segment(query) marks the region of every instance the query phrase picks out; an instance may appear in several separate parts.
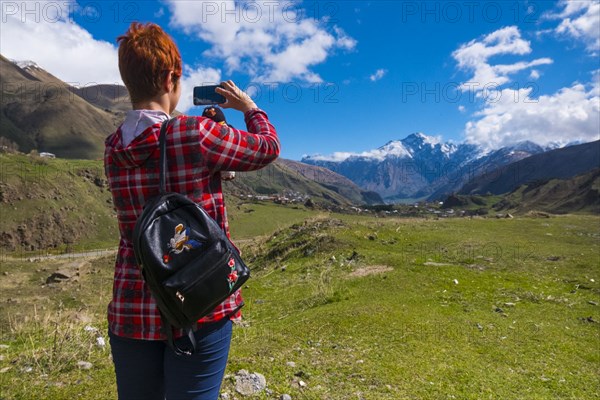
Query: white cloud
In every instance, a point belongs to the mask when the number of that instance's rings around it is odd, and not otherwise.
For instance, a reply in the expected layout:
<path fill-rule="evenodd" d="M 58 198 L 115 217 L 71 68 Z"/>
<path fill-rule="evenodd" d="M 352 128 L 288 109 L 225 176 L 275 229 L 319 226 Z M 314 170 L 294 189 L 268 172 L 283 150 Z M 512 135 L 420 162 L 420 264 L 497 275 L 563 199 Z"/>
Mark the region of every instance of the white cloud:
<path fill-rule="evenodd" d="M 164 16 L 165 12 L 164 7 L 160 7 L 159 10 L 158 10 L 154 13 L 154 17 L 156 18 L 160 18 L 160 17 Z"/>
<path fill-rule="evenodd" d="M 463 105 L 459 105 L 458 107 L 458 111 L 462 113 L 463 113 L 467 110 L 466 109 Z"/>
<path fill-rule="evenodd" d="M 375 82 L 381 79 L 386 75 L 387 71 L 388 70 L 382 69 L 378 69 L 374 74 L 370 75 L 369 79 L 373 82 Z"/>
<path fill-rule="evenodd" d="M 562 0 L 558 6 L 563 8 L 561 12 L 547 14 L 545 18 L 561 20 L 560 24 L 554 30 L 557 34 L 569 36 L 575 39 L 583 41 L 589 51 L 595 54 L 600 50 L 600 2 L 596 0 L 584 1 L 570 1 Z"/>
<path fill-rule="evenodd" d="M 594 74 L 592 82 L 586 85 L 575 82 L 571 87 L 563 88 L 550 95 L 543 95 L 536 98 L 531 97 L 531 88 L 517 90 L 507 89 L 501 90 L 495 102 L 488 102 L 482 111 L 477 113 L 478 120 L 467 122 L 465 129 L 466 141 L 480 145 L 489 149 L 493 149 L 527 140 L 543 145 L 556 142 L 565 144 L 574 141 L 581 141 L 586 142 L 600 139 L 600 70 Z"/>
<path fill-rule="evenodd" d="M 69 13 L 78 10 L 73 3 L 61 2 L 51 2 L 37 1 L 28 10 L 37 10 L 37 13 L 25 14 L 17 7 L 26 7 L 21 3 L 15 3 L 17 9 L 8 13 L 3 14 L 3 20 L 1 24 L 0 51 L 6 58 L 18 60 L 32 60 L 49 72 L 66 82 L 81 86 L 97 83 L 122 83 L 118 69 L 118 60 L 117 49 L 113 44 L 103 41 L 94 39 L 90 33 L 72 21 Z M 94 10 L 83 9 L 78 12 L 85 12 L 88 18 Z"/>
<path fill-rule="evenodd" d="M 600 136 L 600 85 L 598 79 L 600 75 L 597 71 L 591 83 L 587 84 L 576 83 L 552 93 L 535 97 L 532 86 L 517 90 L 501 86 L 511 82 L 511 75 L 530 69 L 529 79 L 536 80 L 541 76 L 540 70 L 531 68 L 553 63 L 553 59 L 547 58 L 519 61 L 509 64 L 490 64 L 490 57 L 501 55 L 515 55 L 522 56 L 532 53 L 530 42 L 522 38 L 519 29 L 513 26 L 500 29 L 480 39 L 473 40 L 459 47 L 452 55 L 457 62 L 459 68 L 474 73 L 470 80 L 462 84 L 462 88 L 468 87 L 476 91 L 483 104 L 482 110 L 474 114 L 474 119 L 466 124 L 464 134 L 467 142 L 474 143 L 488 149 L 493 149 L 527 140 L 543 145 L 554 142 L 565 144 L 576 140 L 583 141 L 597 140 Z M 588 8 L 580 2 L 569 2 L 564 9 L 570 13 Z M 498 90 L 492 96 L 484 96 L 482 91 L 486 84 L 494 84 Z"/>
<path fill-rule="evenodd" d="M 539 71 L 534 69 L 530 72 L 529 79 L 534 80 L 535 80 L 539 79 L 540 75 L 540 73 Z"/>
<path fill-rule="evenodd" d="M 323 161 L 341 162 L 351 157 L 359 157 L 371 159 L 375 159 L 381 161 L 389 156 L 406 157 L 408 158 L 413 157 L 411 151 L 405 147 L 401 141 L 393 141 L 380 148 L 358 153 L 352 152 L 335 152 L 330 155 L 324 155 L 318 154 L 309 157 L 313 160 Z M 440 138 L 421 135 L 425 142 L 434 145 L 439 143 Z"/>
<path fill-rule="evenodd" d="M 510 64 L 491 65 L 488 59 L 500 55 L 525 55 L 531 53 L 530 42 L 521 38 L 521 34 L 517 26 L 511 26 L 500 29 L 485 36 L 479 40 L 473 40 L 461 46 L 451 54 L 457 62 L 460 69 L 473 72 L 473 76 L 467 80 L 469 85 L 462 84 L 461 89 L 471 88 L 476 91 L 482 91 L 486 85 L 502 86 L 510 81 L 509 75 L 537 66 L 550 64 L 554 61 L 549 58 L 540 58 L 530 61 L 521 61 Z"/>
<path fill-rule="evenodd" d="M 20 13 L 5 15 L 6 22 L 2 22 L 2 34 L 0 38 L 1 54 L 10 59 L 34 61 L 41 67 L 65 82 L 78 86 L 83 86 L 102 83 L 109 84 L 123 84 L 118 68 L 118 48 L 109 42 L 94 39 L 88 31 L 72 21 L 72 12 L 86 13 L 90 18 L 96 18 L 91 14 L 95 9 L 80 9 L 75 3 L 59 2 L 47 2 L 50 6 L 45 7 L 43 1 L 38 8 L 44 18 L 36 18 L 33 14 L 23 19 Z M 182 95 L 177 108 L 184 113 L 193 107 L 192 92 L 194 86 L 205 84 L 218 84 L 221 80 L 221 70 L 201 66 L 193 68 L 185 64 L 182 79 Z M 56 8 L 59 4 L 63 8 Z"/>
<path fill-rule="evenodd" d="M 267 2 L 205 1 L 183 1 L 169 0 L 167 3 L 171 13 L 171 25 L 189 34 L 194 34 L 212 46 L 204 55 L 224 60 L 228 74 L 235 72 L 242 72 L 259 82 L 286 82 L 296 79 L 308 82 L 321 82 L 322 78 L 310 69 L 323 62 L 336 50 L 353 50 L 357 42 L 336 25 L 328 29 L 324 20 L 305 17 L 303 11 L 294 7 L 295 3 Z"/>

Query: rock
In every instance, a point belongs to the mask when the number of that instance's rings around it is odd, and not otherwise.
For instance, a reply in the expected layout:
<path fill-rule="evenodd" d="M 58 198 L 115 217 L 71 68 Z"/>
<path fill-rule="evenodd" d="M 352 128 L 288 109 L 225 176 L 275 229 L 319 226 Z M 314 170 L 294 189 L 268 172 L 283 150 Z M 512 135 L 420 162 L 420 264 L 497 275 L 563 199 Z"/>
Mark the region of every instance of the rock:
<path fill-rule="evenodd" d="M 302 380 L 301 379 L 298 383 L 298 384 L 300 388 L 304 388 L 308 385 Z"/>
<path fill-rule="evenodd" d="M 296 366 L 296 363 L 292 361 L 290 361 L 286 363 L 287 366 L 293 368 L 297 367 Z"/>
<path fill-rule="evenodd" d="M 279 398 L 279 400 L 292 400 L 292 397 L 288 394 L 282 394 Z"/>
<path fill-rule="evenodd" d="M 239 393 L 245 396 L 248 396 L 256 394 L 266 389 L 266 379 L 262 374 L 258 373 L 250 373 L 246 370 L 239 370 L 235 377 L 235 390 Z"/>
<path fill-rule="evenodd" d="M 9 347 L 9 345 L 1 344 L 0 344 L 0 349 L 8 349 Z"/>
<path fill-rule="evenodd" d="M 236 318 L 232 320 L 232 321 L 234 325 L 239 327 L 242 328 L 246 328 L 250 327 L 250 323 L 247 321 L 240 318 Z"/>
<path fill-rule="evenodd" d="M 588 304 L 595 306 L 599 305 L 598 304 L 597 302 L 591 300 L 587 302 L 589 303 Z"/>
<path fill-rule="evenodd" d="M 59 271 L 52 273 L 46 280 L 46 284 L 55 283 L 59 283 L 68 280 L 73 276 L 70 272 L 66 271 Z"/>
<path fill-rule="evenodd" d="M 91 369 L 93 367 L 92 363 L 85 361 L 78 361 L 77 363 L 77 367 L 80 369 L 87 370 Z"/>
<path fill-rule="evenodd" d="M 303 371 L 299 371 L 295 373 L 294 372 L 294 376 L 298 377 L 299 378 L 309 378 L 310 376 L 310 374 Z"/>
<path fill-rule="evenodd" d="M 459 282 L 457 279 L 453 279 L 453 283 L 456 284 L 460 283 Z"/>
<path fill-rule="evenodd" d="M 229 393 L 225 392 L 223 393 L 221 393 L 220 398 L 223 400 L 229 400 L 230 398 L 230 397 Z"/>
<path fill-rule="evenodd" d="M 547 257 L 547 260 L 550 261 L 557 261 L 561 259 L 561 257 L 557 256 L 551 256 Z"/>
<path fill-rule="evenodd" d="M 452 264 L 445 263 L 441 263 L 429 261 L 428 261 L 423 264 L 425 266 L 451 266 Z"/>
<path fill-rule="evenodd" d="M 515 303 L 509 302 L 505 303 L 504 302 L 504 306 L 509 307 L 514 307 L 515 305 Z"/>

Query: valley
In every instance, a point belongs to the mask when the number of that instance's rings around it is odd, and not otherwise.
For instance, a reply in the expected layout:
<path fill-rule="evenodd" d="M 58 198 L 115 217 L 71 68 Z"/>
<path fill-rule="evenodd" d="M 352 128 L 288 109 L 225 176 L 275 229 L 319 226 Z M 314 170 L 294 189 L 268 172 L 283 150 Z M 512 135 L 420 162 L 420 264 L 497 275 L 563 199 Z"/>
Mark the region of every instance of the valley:
<path fill-rule="evenodd" d="M 223 183 L 232 236 L 252 270 L 252 277 L 244 289 L 244 321 L 236 326 L 222 398 L 242 400 L 234 380 L 241 369 L 265 375 L 267 387 L 251 399 L 277 399 L 287 393 L 294 399 L 556 399 L 599 399 L 598 373 L 600 337 L 600 141 L 543 147 L 528 141 L 489 151 L 467 143 L 446 143 L 418 132 L 362 154 L 309 155 L 300 161 L 281 159 L 257 172 L 238 172 L 235 180 Z M 101 159 L 107 128 L 115 129 L 129 107 L 127 93 L 119 85 L 97 85 L 85 88 L 71 87 L 33 63 L 14 63 L 1 56 L 3 88 L 0 112 L 0 399 L 115 399 L 116 390 L 107 334 L 106 307 L 111 297 L 115 251 L 118 244 L 117 222 Z"/>
<path fill-rule="evenodd" d="M 231 398 L 245 399 L 235 391 L 235 374 L 242 369 L 265 375 L 268 389 L 252 398 L 273 399 L 285 393 L 295 398 L 326 399 L 374 399 L 442 398 L 479 399 L 486 396 L 505 398 L 595 398 L 599 392 L 597 373 L 600 332 L 599 217 L 586 215 L 465 219 L 381 218 L 319 211 L 261 202 L 231 208 L 232 231 L 254 274 L 243 291 L 246 303 L 243 324 L 236 326 L 223 392 Z M 69 259 L 31 260 L 5 256 L 0 264 L 0 327 L 0 364 L 1 398 L 13 399 L 115 398 L 115 387 L 106 334 L 106 305 L 110 298 L 114 256 L 100 253 Z"/>

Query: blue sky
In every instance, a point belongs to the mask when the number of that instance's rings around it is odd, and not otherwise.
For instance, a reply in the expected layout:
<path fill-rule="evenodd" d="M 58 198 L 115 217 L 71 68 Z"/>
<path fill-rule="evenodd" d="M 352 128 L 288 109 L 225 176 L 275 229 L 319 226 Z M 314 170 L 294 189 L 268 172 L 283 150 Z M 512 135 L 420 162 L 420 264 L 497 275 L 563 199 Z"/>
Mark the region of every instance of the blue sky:
<path fill-rule="evenodd" d="M 186 69 L 183 98 L 179 106 L 190 114 L 201 114 L 200 108 L 190 107 L 192 86 L 231 78 L 251 93 L 260 107 L 266 110 L 281 136 L 283 158 L 299 159 L 305 154 L 353 153 L 368 151 L 418 131 L 445 141 L 470 141 L 491 149 L 527 139 L 542 143 L 597 140 L 600 129 L 600 3 L 596 1 L 468 1 L 464 2 L 376 1 L 261 1 L 253 2 L 217 1 L 115 1 L 93 2 L 38 1 L 29 3 L 2 1 L 0 53 L 14 60 L 32 60 L 63 80 L 81 86 L 119 82 L 115 38 L 126 30 L 131 21 L 156 22 L 173 36 L 180 49 Z M 245 125 L 237 112 L 226 110 L 228 118 L 237 128 Z"/>

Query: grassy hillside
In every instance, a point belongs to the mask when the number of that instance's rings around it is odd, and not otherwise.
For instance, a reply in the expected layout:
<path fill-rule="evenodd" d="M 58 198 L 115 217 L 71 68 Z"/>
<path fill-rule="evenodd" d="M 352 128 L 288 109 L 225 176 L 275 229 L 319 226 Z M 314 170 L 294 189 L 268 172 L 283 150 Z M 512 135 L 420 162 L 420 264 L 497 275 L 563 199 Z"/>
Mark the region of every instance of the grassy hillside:
<path fill-rule="evenodd" d="M 4 251 L 41 251 L 49 248 L 58 251 L 101 248 L 115 245 L 115 238 L 118 234 L 115 215 L 112 208 L 112 198 L 104 178 L 104 173 L 101 161 L 51 159 L 15 154 L 0 154 L 0 236 L 2 240 L 0 247 Z"/>
<path fill-rule="evenodd" d="M 59 252 L 113 247 L 117 245 L 118 229 L 111 196 L 105 179 L 102 161 L 82 160 L 49 159 L 31 155 L 0 153 L 0 250 L 11 252 L 44 252 L 48 250 Z M 280 228 L 280 220 L 291 221 L 302 220 L 307 211 L 302 202 L 286 206 L 272 207 L 274 218 L 268 218 L 262 221 L 255 218 L 265 206 L 253 199 L 247 200 L 247 195 L 296 193 L 290 198 L 298 197 L 302 199 L 310 197 L 315 205 L 328 208 L 349 205 L 351 201 L 339 194 L 288 170 L 277 163 L 263 170 L 249 173 L 239 173 L 234 181 L 224 183 L 229 218 L 233 222 L 237 220 L 252 222 L 248 224 L 241 224 L 240 236 L 247 237 L 267 227 L 271 230 Z M 234 235 L 239 233 L 232 229 Z"/>
<path fill-rule="evenodd" d="M 383 199 L 377 193 L 362 190 L 356 184 L 345 177 L 326 168 L 285 159 L 279 159 L 278 163 L 288 169 L 292 173 L 298 174 L 310 180 L 318 183 L 328 189 L 340 194 L 351 201 L 354 204 L 384 204 Z"/>
<path fill-rule="evenodd" d="M 251 194 L 262 195 L 288 194 L 290 198 L 295 198 L 299 200 L 304 196 L 310 197 L 315 204 L 325 207 L 338 207 L 353 204 L 361 204 L 366 202 L 361 195 L 360 189 L 353 190 L 349 187 L 346 191 L 337 189 L 335 185 L 329 185 L 322 183 L 318 180 L 309 178 L 288 167 L 288 160 L 278 160 L 260 171 L 244 172 L 236 172 L 236 180 L 223 184 L 224 190 L 228 194 L 241 195 Z"/>
<path fill-rule="evenodd" d="M 235 396 L 232 374 L 243 368 L 264 374 L 271 394 L 262 393 L 252 398 L 274 399 L 287 392 L 295 399 L 537 399 L 600 399 L 598 377 L 600 325 L 599 217 L 567 216 L 547 218 L 421 220 L 417 219 L 380 219 L 336 214 L 320 215 L 302 210 L 282 215 L 280 206 L 264 205 L 231 224 L 234 231 L 254 222 L 277 218 L 279 227 L 257 225 L 249 235 L 265 237 L 242 243 L 244 254 L 254 272 L 245 290 L 245 326 L 236 326 L 223 392 Z M 0 264 L 0 327 L 0 386 L 2 399 L 115 399 L 114 378 L 107 345 L 98 346 L 98 336 L 106 340 L 105 306 L 110 296 L 113 256 L 72 261 L 47 260 L 39 264 L 10 259 Z M 78 278 L 55 284 L 44 284 L 48 275 L 57 268 L 78 268 Z M 78 361 L 91 362 L 91 369 L 77 367 Z"/>
<path fill-rule="evenodd" d="M 98 108 L 72 92 L 70 86 L 42 70 L 35 68 L 20 68 L 0 55 L 0 76 L 3 81 L 0 105 L 0 126 L 3 136 L 19 145 L 19 150 L 25 152 L 35 149 L 41 152 L 50 152 L 62 157 L 92 159 L 100 158 L 103 152 L 104 138 L 119 124 L 123 114 Z"/>
<path fill-rule="evenodd" d="M 512 210 L 519 212 L 534 209 L 559 214 L 578 212 L 600 214 L 600 169 L 596 169 L 588 173 L 580 175 L 570 179 L 547 179 L 520 186 L 515 190 L 507 195 L 494 207 L 499 210 Z"/>

